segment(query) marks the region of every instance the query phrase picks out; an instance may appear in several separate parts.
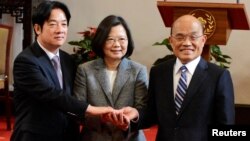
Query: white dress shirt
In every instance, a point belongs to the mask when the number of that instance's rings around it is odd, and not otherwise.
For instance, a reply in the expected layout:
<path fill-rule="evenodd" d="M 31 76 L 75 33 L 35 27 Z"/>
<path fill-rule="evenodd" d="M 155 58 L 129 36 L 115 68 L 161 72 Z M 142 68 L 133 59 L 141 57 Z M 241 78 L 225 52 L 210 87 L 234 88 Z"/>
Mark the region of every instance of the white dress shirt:
<path fill-rule="evenodd" d="M 174 90 L 174 98 L 175 96 L 178 83 L 179 80 L 181 75 L 180 68 L 181 66 L 185 65 L 187 69 L 186 73 L 187 77 L 187 85 L 188 87 L 191 80 L 195 70 L 200 60 L 200 56 L 198 57 L 194 60 L 186 64 L 182 64 L 180 60 L 177 57 L 176 62 L 174 66 L 173 77 L 174 77 L 173 79 L 174 83 L 173 81 L 174 86 L 173 84 L 174 88 L 173 88 Z"/>

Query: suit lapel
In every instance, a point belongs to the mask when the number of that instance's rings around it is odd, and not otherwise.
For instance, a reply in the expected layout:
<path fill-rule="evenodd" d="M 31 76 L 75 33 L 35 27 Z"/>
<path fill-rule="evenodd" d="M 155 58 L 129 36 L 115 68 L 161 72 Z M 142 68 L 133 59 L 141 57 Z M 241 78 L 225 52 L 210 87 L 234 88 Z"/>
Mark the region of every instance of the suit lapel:
<path fill-rule="evenodd" d="M 60 88 L 60 84 L 55 71 L 53 68 L 53 65 L 50 60 L 48 56 L 41 48 L 37 42 L 36 41 L 33 45 L 33 47 L 31 49 L 36 56 L 37 56 L 38 60 L 41 60 L 37 62 L 40 63 L 41 69 L 44 69 L 44 73 L 47 73 L 49 76 L 48 77 L 52 78 L 53 83 L 58 87 Z"/>
<path fill-rule="evenodd" d="M 66 87 L 71 85 L 67 83 L 70 81 L 64 81 L 66 80 L 70 80 L 67 70 L 67 64 L 65 64 L 66 62 L 65 60 L 64 62 L 64 58 L 62 53 L 60 53 L 60 61 L 62 74 L 63 82 L 63 89 L 67 89 L 68 88 Z M 64 63 L 61 63 L 62 62 Z"/>
<path fill-rule="evenodd" d="M 72 61 L 73 62 L 68 61 L 71 59 L 67 59 L 68 57 L 63 51 L 59 50 L 60 52 L 60 58 L 61 68 L 63 79 L 63 89 L 69 92 L 70 94 L 71 92 L 71 90 L 73 86 L 72 83 L 73 85 L 73 79 L 75 76 L 73 75 L 77 72 L 75 72 L 76 66 L 74 64 L 70 64 L 74 62 Z M 59 84 L 59 81 L 58 82 Z"/>
<path fill-rule="evenodd" d="M 197 94 L 198 94 L 197 92 L 199 88 L 204 81 L 205 78 L 206 80 L 207 75 L 206 71 L 207 67 L 207 62 L 201 58 L 201 59 L 195 71 L 188 87 L 187 93 L 184 99 L 181 110 L 179 115 L 181 115 L 182 111 L 185 110 L 185 109 L 192 100 L 192 97 Z"/>
<path fill-rule="evenodd" d="M 118 96 L 119 98 L 119 94 L 120 94 L 122 89 L 124 86 L 130 75 L 129 76 L 129 71 L 131 67 L 129 64 L 129 61 L 126 58 L 122 59 L 122 60 L 118 68 L 118 70 L 114 85 L 112 95 L 114 102 L 115 105 L 115 101 L 116 103 Z"/>
<path fill-rule="evenodd" d="M 163 68 L 166 69 L 163 71 L 167 73 L 161 73 L 163 74 L 167 74 L 162 76 L 164 79 L 161 83 L 163 82 L 167 82 L 162 89 L 163 89 L 163 92 L 167 92 L 165 93 L 167 102 L 165 103 L 170 103 L 166 106 L 173 110 L 174 115 L 176 115 L 175 112 L 175 105 L 174 98 L 173 83 L 173 68 L 175 61 L 175 59 L 171 61 L 170 65 L 169 65 Z"/>
<path fill-rule="evenodd" d="M 111 92 L 109 89 L 110 89 L 109 83 L 106 72 L 105 69 L 106 71 L 106 67 L 103 61 L 103 59 L 98 59 L 96 62 L 95 69 L 96 67 L 95 75 L 97 76 L 97 80 L 98 80 L 101 87 L 104 93 L 108 99 L 111 105 L 114 106 L 114 104 Z"/>

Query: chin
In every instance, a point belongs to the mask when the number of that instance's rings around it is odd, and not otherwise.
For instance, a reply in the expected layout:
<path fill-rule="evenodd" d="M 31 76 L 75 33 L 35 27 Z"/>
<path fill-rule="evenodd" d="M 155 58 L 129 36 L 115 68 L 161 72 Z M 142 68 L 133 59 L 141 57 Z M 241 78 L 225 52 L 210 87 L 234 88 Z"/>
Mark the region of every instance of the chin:
<path fill-rule="evenodd" d="M 121 59 L 123 55 L 121 54 L 112 54 L 111 57 L 114 58 L 118 58 L 116 59 L 120 58 Z"/>
<path fill-rule="evenodd" d="M 123 58 L 121 57 L 115 57 L 112 59 L 120 60 Z"/>
<path fill-rule="evenodd" d="M 185 57 L 181 57 L 180 60 L 182 60 L 182 62 L 188 63 L 188 62 L 193 60 L 195 58 L 188 56 L 183 56 Z"/>
<path fill-rule="evenodd" d="M 110 57 L 114 60 L 121 60 L 122 58 L 123 57 L 118 57 L 112 56 L 114 57 Z"/>
<path fill-rule="evenodd" d="M 58 48 L 62 46 L 64 44 L 60 44 L 56 43 L 58 44 L 53 44 L 54 47 Z"/>
<path fill-rule="evenodd" d="M 60 42 L 54 45 L 61 46 L 65 43 L 64 42 Z"/>

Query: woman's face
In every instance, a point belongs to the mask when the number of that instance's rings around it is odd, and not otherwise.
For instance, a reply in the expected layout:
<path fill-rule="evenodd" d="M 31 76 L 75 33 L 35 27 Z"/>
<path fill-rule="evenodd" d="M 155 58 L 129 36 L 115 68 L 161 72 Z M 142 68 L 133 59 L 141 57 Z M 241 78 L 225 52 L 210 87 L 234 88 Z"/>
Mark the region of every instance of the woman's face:
<path fill-rule="evenodd" d="M 118 25 L 113 27 L 112 27 L 104 45 L 103 49 L 104 51 L 104 59 L 109 60 L 121 60 L 124 55 L 126 54 L 127 50 L 128 43 L 127 34 L 123 26 L 122 25 Z"/>

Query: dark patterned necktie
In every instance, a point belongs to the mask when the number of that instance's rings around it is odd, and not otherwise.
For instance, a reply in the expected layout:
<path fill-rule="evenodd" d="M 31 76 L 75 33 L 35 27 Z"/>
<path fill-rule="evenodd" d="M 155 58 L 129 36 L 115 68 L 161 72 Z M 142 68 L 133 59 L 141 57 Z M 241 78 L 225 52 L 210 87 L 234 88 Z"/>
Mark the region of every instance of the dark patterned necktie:
<path fill-rule="evenodd" d="M 62 76 L 61 67 L 60 63 L 59 58 L 58 56 L 54 56 L 52 59 L 52 62 L 57 75 L 57 77 L 59 81 L 61 88 L 63 88 Z"/>
<path fill-rule="evenodd" d="M 182 103 L 184 99 L 187 89 L 187 80 L 186 73 L 187 69 L 186 66 L 182 66 L 180 69 L 181 73 L 181 76 L 178 83 L 175 97 L 175 101 L 176 113 L 178 115 L 180 111 Z"/>

